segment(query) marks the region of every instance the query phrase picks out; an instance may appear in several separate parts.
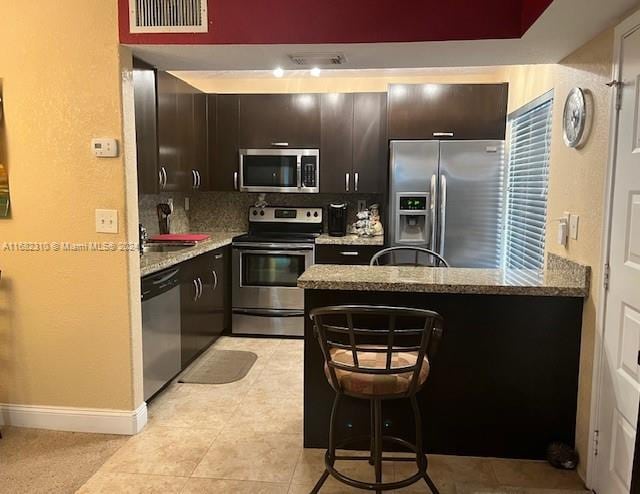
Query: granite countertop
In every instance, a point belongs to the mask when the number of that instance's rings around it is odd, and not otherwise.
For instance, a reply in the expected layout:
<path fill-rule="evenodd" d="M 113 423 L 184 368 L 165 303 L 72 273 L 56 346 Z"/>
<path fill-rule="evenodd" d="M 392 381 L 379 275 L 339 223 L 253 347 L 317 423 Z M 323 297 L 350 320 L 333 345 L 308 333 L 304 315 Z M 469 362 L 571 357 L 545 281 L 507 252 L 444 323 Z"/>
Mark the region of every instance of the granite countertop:
<path fill-rule="evenodd" d="M 306 270 L 298 280 L 298 287 L 306 289 L 411 292 L 469 294 L 550 296 L 565 297 L 587 297 L 589 290 L 589 268 L 585 267 L 584 271 L 564 269 L 549 269 L 542 274 L 526 270 L 514 270 L 458 268 L 401 267 L 389 266 L 324 265 L 317 264 Z"/>
<path fill-rule="evenodd" d="M 318 245 L 359 245 L 384 246 L 384 236 L 370 237 L 360 237 L 354 234 L 350 234 L 340 237 L 331 236 L 325 233 L 324 233 L 317 237 L 315 243 Z"/>
<path fill-rule="evenodd" d="M 149 252 L 142 255 L 140 259 L 141 277 L 157 272 L 193 258 L 201 254 L 212 251 L 231 244 L 233 238 L 246 232 L 231 232 L 204 232 L 210 234 L 210 239 L 198 243 L 194 246 L 185 248 L 178 251 L 162 253 L 154 252 Z"/>

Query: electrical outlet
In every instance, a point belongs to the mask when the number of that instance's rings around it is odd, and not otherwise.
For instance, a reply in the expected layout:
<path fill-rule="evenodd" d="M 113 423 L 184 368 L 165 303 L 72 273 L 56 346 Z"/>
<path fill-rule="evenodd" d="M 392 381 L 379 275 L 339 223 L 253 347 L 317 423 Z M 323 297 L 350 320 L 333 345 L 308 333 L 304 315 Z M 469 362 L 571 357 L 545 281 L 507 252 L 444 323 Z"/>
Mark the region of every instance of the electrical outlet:
<path fill-rule="evenodd" d="M 107 233 L 118 234 L 118 214 L 117 210 L 95 209 L 96 228 L 96 232 L 101 233 Z"/>
<path fill-rule="evenodd" d="M 185 211 L 189 211 L 190 209 L 190 198 L 187 196 L 185 196 L 184 201 L 184 207 Z"/>
<path fill-rule="evenodd" d="M 569 227 L 569 234 L 572 239 L 577 240 L 578 236 L 579 216 L 575 214 L 571 214 L 570 216 Z"/>
<path fill-rule="evenodd" d="M 357 204 L 358 206 L 358 210 L 359 212 L 365 210 L 367 206 L 365 200 L 358 200 Z"/>

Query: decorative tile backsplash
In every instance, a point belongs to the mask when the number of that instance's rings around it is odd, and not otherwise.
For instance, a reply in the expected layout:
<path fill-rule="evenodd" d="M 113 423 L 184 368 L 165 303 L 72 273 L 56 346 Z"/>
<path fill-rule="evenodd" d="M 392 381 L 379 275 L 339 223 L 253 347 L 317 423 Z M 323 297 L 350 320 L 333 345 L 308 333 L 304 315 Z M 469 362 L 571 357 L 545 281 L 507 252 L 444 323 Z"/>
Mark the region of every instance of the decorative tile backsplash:
<path fill-rule="evenodd" d="M 191 231 L 246 231 L 248 227 L 248 208 L 256 203 L 258 197 L 258 193 L 230 192 L 199 192 L 192 197 L 190 203 L 190 209 L 188 213 Z M 377 202 L 384 210 L 383 196 L 375 194 L 291 194 L 267 193 L 266 200 L 270 206 L 321 207 L 325 208 L 332 202 L 347 202 L 349 222 L 354 222 L 357 211 L 359 200 L 364 200 L 368 206 Z M 327 231 L 327 217 L 325 213 L 324 231 Z"/>
<path fill-rule="evenodd" d="M 258 199 L 258 193 L 230 192 L 199 192 L 190 197 L 189 212 L 184 209 L 185 197 L 183 193 L 170 193 L 164 192 L 159 194 L 140 194 L 139 199 L 139 211 L 140 221 L 145 227 L 150 235 L 159 233 L 159 229 L 156 206 L 172 197 L 174 204 L 174 212 L 171 218 L 171 233 L 191 232 L 242 231 L 248 230 L 248 208 L 254 205 Z M 348 202 L 348 223 L 354 223 L 358 209 L 358 201 L 365 201 L 367 206 L 378 203 L 384 213 L 384 195 L 370 194 L 288 194 L 270 193 L 265 195 L 267 203 L 273 206 L 322 207 L 326 209 L 330 203 Z M 327 231 L 327 215 L 325 214 L 324 231 Z"/>

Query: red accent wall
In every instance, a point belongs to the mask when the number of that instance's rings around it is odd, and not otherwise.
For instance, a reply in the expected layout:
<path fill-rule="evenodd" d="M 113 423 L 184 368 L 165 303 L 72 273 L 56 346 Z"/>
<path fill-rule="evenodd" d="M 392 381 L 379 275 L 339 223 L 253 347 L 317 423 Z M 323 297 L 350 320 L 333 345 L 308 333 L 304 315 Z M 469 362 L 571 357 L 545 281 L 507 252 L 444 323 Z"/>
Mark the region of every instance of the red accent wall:
<path fill-rule="evenodd" d="M 129 34 L 128 0 L 118 0 L 120 39 L 122 43 L 133 44 L 293 44 L 407 42 L 519 38 L 553 0 L 267 0 L 208 0 L 210 28 L 208 33 L 188 34 Z"/>
<path fill-rule="evenodd" d="M 553 0 L 522 0 L 522 13 L 521 17 L 522 21 L 522 35 L 531 27 L 550 5 Z"/>

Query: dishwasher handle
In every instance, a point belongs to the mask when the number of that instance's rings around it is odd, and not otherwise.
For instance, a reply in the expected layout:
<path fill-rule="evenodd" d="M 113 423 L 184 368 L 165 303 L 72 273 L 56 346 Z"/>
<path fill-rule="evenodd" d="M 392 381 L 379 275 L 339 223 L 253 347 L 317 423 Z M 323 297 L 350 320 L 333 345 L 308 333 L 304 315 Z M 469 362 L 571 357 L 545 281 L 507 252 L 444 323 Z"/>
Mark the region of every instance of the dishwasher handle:
<path fill-rule="evenodd" d="M 179 285 L 179 278 L 180 268 L 171 268 L 142 278 L 141 283 L 141 290 L 142 300 L 145 301 L 154 298 Z"/>

